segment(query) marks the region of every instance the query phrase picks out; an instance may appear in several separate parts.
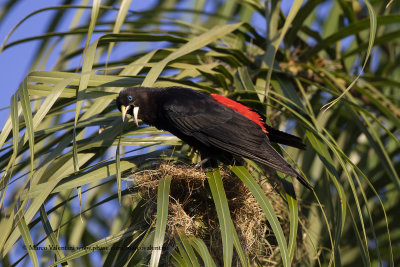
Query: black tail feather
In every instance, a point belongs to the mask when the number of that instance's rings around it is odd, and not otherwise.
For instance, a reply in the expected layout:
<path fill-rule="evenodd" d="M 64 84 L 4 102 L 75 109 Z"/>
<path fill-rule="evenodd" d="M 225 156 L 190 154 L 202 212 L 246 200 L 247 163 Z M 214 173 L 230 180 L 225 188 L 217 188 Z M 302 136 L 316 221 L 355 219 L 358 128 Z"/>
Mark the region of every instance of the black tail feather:
<path fill-rule="evenodd" d="M 299 175 L 296 177 L 298 181 L 308 189 L 312 191 L 313 191 L 313 186 L 306 180 L 305 179 L 305 178 Z"/>
<path fill-rule="evenodd" d="M 306 147 L 301 138 L 278 130 L 271 127 L 267 125 L 266 128 L 268 132 L 268 136 L 270 141 L 276 143 L 277 143 L 294 147 L 301 149 L 305 149 Z"/>
<path fill-rule="evenodd" d="M 262 154 L 249 156 L 249 158 L 254 160 L 265 165 L 281 172 L 290 176 L 297 178 L 300 183 L 310 190 L 314 190 L 311 184 L 299 173 L 266 141 L 261 148 Z"/>

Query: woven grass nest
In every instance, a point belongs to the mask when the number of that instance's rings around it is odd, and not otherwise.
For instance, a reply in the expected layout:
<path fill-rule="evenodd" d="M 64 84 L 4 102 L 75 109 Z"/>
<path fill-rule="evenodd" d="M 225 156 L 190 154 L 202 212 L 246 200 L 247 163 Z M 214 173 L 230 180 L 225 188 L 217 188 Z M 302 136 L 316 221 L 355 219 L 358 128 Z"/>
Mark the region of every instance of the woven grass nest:
<path fill-rule="evenodd" d="M 207 246 L 217 266 L 223 265 L 223 253 L 221 237 L 217 214 L 205 173 L 201 169 L 188 165 L 174 165 L 170 163 L 163 163 L 150 170 L 142 170 L 134 173 L 132 178 L 134 191 L 140 194 L 145 203 L 150 222 L 156 217 L 158 181 L 167 176 L 171 177 L 167 224 L 164 246 L 174 247 L 178 231 L 182 231 L 187 235 L 191 235 L 203 239 Z M 230 210 L 232 220 L 244 252 L 250 256 L 250 262 L 255 266 L 274 266 L 281 265 L 279 246 L 262 210 L 255 198 L 238 177 L 229 170 L 221 168 L 220 171 Z M 290 224 L 288 206 L 277 191 L 268 182 L 262 181 L 261 186 L 273 207 L 286 237 L 289 236 Z M 305 254 L 305 249 L 303 240 L 304 232 L 299 224 L 295 260 Z M 240 266 L 240 259 L 234 251 L 233 266 Z M 168 258 L 168 251 L 164 251 L 162 255 L 162 261 Z"/>

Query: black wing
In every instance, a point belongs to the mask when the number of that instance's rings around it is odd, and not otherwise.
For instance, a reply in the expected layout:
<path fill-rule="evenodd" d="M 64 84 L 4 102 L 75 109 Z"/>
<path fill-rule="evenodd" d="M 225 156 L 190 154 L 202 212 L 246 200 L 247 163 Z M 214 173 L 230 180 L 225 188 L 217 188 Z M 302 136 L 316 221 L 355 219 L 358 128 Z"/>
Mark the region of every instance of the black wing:
<path fill-rule="evenodd" d="M 247 118 L 237 112 L 214 101 L 213 98 L 207 95 L 201 95 L 201 97 L 184 99 L 172 99 L 163 105 L 163 115 L 166 120 L 166 125 L 171 125 L 184 134 L 195 138 L 206 146 L 214 146 L 233 154 L 241 156 L 246 156 L 242 153 L 250 153 L 259 150 L 261 144 L 268 138 L 258 125 L 251 121 Z"/>
<path fill-rule="evenodd" d="M 267 136 L 258 125 L 241 114 L 215 101 L 211 96 L 202 94 L 189 97 L 183 96 L 166 101 L 163 106 L 163 116 L 165 120 L 165 124 L 175 129 L 166 129 L 172 132 L 179 132 L 183 134 L 194 138 L 207 147 L 216 147 L 237 156 L 249 158 L 266 165 L 291 176 L 297 177 L 305 186 L 310 187 L 306 180 L 297 173 L 271 145 Z"/>

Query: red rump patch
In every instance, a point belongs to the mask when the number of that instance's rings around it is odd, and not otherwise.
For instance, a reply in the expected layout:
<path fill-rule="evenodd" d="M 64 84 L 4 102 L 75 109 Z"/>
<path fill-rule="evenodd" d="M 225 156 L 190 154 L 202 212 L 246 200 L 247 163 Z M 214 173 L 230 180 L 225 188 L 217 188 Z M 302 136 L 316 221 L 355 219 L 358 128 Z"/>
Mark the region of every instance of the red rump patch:
<path fill-rule="evenodd" d="M 243 115 L 260 126 L 262 130 L 266 133 L 268 133 L 265 126 L 264 122 L 261 116 L 250 108 L 246 106 L 228 98 L 221 95 L 215 94 L 212 93 L 211 95 L 218 103 L 222 104 L 227 107 L 232 109 Z"/>

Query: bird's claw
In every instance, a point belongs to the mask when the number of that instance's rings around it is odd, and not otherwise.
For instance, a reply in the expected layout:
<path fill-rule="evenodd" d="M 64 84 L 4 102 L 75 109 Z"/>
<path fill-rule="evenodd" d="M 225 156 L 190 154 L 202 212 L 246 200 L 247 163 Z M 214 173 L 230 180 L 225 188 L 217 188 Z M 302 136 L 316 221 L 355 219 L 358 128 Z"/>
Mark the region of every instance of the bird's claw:
<path fill-rule="evenodd" d="M 203 159 L 195 165 L 195 168 L 198 169 L 202 168 L 205 164 L 206 163 L 208 162 L 210 158 L 208 157 Z"/>

